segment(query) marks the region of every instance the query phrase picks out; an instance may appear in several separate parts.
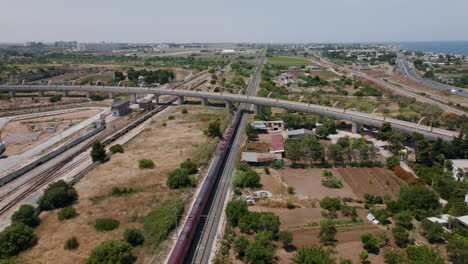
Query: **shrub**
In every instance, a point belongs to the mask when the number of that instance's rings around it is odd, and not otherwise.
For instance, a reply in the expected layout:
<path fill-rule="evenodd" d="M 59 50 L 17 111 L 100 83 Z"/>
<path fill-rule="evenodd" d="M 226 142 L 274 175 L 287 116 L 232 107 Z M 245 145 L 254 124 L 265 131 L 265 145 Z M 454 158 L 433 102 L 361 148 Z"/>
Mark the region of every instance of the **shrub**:
<path fill-rule="evenodd" d="M 282 242 L 284 247 L 286 248 L 292 243 L 293 237 L 292 233 L 289 231 L 280 231 L 278 235 L 278 239 Z"/>
<path fill-rule="evenodd" d="M 189 159 L 187 159 L 187 160 L 181 163 L 180 168 L 187 170 L 188 173 L 191 174 L 195 174 L 198 170 L 196 163 L 192 161 Z"/>
<path fill-rule="evenodd" d="M 341 188 L 343 185 L 342 180 L 335 177 L 331 176 L 332 177 L 327 177 L 323 179 L 322 180 L 322 185 L 328 188 Z"/>
<path fill-rule="evenodd" d="M 294 194 L 295 192 L 295 188 L 292 186 L 288 186 L 287 188 L 288 194 Z"/>
<path fill-rule="evenodd" d="M 311 246 L 313 247 L 299 249 L 297 253 L 294 255 L 292 259 L 294 264 L 316 264 L 314 263 L 321 264 L 334 264 L 335 262 L 331 257 L 331 251 L 327 250 L 324 248 L 316 246 Z"/>
<path fill-rule="evenodd" d="M 94 227 L 97 231 L 110 231 L 115 229 L 119 227 L 120 223 L 119 221 L 111 218 L 100 218 L 95 220 Z"/>
<path fill-rule="evenodd" d="M 126 195 L 137 192 L 139 190 L 135 188 L 119 187 L 113 187 L 111 191 L 108 195 L 111 196 L 121 196 Z"/>
<path fill-rule="evenodd" d="M 0 234 L 0 259 L 14 256 L 25 250 L 30 248 L 37 243 L 37 237 L 35 236 L 32 228 L 21 223 L 16 223 L 12 225 L 5 228 Z"/>
<path fill-rule="evenodd" d="M 243 216 L 249 213 L 248 209 L 247 208 L 247 203 L 243 200 L 233 200 L 228 203 L 226 209 L 225 209 L 228 222 L 235 228 L 238 224 L 239 219 Z"/>
<path fill-rule="evenodd" d="M 383 254 L 385 261 L 388 264 L 397 264 L 403 262 L 403 260 L 404 260 L 402 255 L 399 251 L 395 249 L 390 247 L 386 247 L 383 251 L 384 251 Z"/>
<path fill-rule="evenodd" d="M 272 259 L 275 253 L 275 249 L 273 245 L 264 246 L 260 244 L 261 243 L 254 241 L 256 242 L 251 243 L 247 249 L 246 248 L 245 257 L 245 261 L 248 263 L 269 263 Z"/>
<path fill-rule="evenodd" d="M 320 205 L 321 207 L 327 210 L 334 211 L 340 210 L 341 205 L 341 201 L 338 199 L 336 198 L 324 197 L 320 203 Z"/>
<path fill-rule="evenodd" d="M 443 238 L 444 230 L 441 224 L 429 221 L 428 219 L 425 219 L 421 221 L 421 226 L 423 230 L 423 234 L 430 243 L 434 243 L 443 241 Z"/>
<path fill-rule="evenodd" d="M 320 227 L 321 227 L 320 231 L 319 236 L 320 241 L 324 243 L 334 242 L 335 240 L 335 236 L 337 232 L 337 230 L 332 220 L 324 220 L 320 222 Z"/>
<path fill-rule="evenodd" d="M 398 165 L 400 165 L 400 161 L 398 157 L 394 155 L 391 156 L 386 159 L 386 166 L 391 169 Z"/>
<path fill-rule="evenodd" d="M 445 263 L 443 258 L 439 256 L 438 255 L 431 247 L 427 246 L 418 246 L 410 245 L 407 249 L 407 253 L 408 257 L 412 262 L 413 263 L 426 263 L 437 264 L 441 264 Z"/>
<path fill-rule="evenodd" d="M 139 161 L 139 168 L 142 169 L 153 169 L 155 166 L 154 162 L 152 160 L 148 159 L 142 159 L 140 160 Z"/>
<path fill-rule="evenodd" d="M 38 202 L 40 207 L 44 210 L 52 210 L 57 208 L 61 208 L 69 205 L 76 201 L 78 197 L 76 190 L 71 186 L 66 183 L 62 180 L 49 184 L 45 190 L 42 196 L 40 197 Z"/>
<path fill-rule="evenodd" d="M 181 199 L 165 203 L 158 207 L 154 209 L 144 217 L 143 222 L 143 226 L 145 233 L 149 235 L 151 244 L 155 248 L 161 243 L 176 226 L 176 225 L 184 211 L 184 203 Z"/>
<path fill-rule="evenodd" d="M 370 233 L 367 232 L 361 235 L 361 240 L 363 244 L 365 249 L 369 252 L 376 252 L 378 249 L 379 240 Z"/>
<path fill-rule="evenodd" d="M 172 115 L 170 115 L 169 117 L 168 115 L 168 120 L 173 120 L 176 118 Z"/>
<path fill-rule="evenodd" d="M 210 137 L 221 137 L 222 133 L 221 132 L 221 125 L 219 121 L 217 119 L 216 121 L 210 122 L 207 129 L 205 130 L 205 134 Z"/>
<path fill-rule="evenodd" d="M 395 243 L 400 247 L 406 247 L 407 244 L 410 243 L 409 235 L 408 234 L 404 228 L 400 226 L 396 226 L 396 227 L 392 229 L 392 233 L 395 239 Z"/>
<path fill-rule="evenodd" d="M 103 241 L 100 245 L 93 249 L 89 258 L 87 261 L 87 264 L 101 264 L 108 263 L 131 264 L 136 261 L 136 257 L 132 253 L 132 246 L 127 242 L 120 240 L 111 240 L 109 241 Z"/>
<path fill-rule="evenodd" d="M 28 226 L 32 227 L 36 227 L 40 222 L 40 220 L 35 213 L 35 208 L 31 205 L 22 204 L 20 207 L 17 211 L 15 211 L 11 218 L 12 223 L 21 223 Z"/>
<path fill-rule="evenodd" d="M 411 222 L 413 218 L 413 216 L 411 212 L 409 211 L 403 211 L 394 215 L 393 218 L 396 222 L 396 224 L 408 229 L 412 228 L 412 224 Z"/>
<path fill-rule="evenodd" d="M 182 114 L 188 114 L 188 110 L 185 108 L 184 107 L 181 111 Z"/>
<path fill-rule="evenodd" d="M 74 208 L 70 206 L 69 206 L 62 209 L 58 212 L 58 219 L 62 221 L 63 220 L 70 219 L 78 215 L 78 214 Z"/>
<path fill-rule="evenodd" d="M 123 148 L 120 144 L 116 144 L 116 145 L 111 146 L 109 150 L 114 153 L 124 153 L 124 149 Z"/>
<path fill-rule="evenodd" d="M 56 94 L 52 95 L 50 98 L 49 96 L 49 100 L 52 104 L 53 103 L 60 101 L 61 101 L 62 97 L 63 96 L 59 94 Z"/>
<path fill-rule="evenodd" d="M 193 181 L 189 176 L 188 172 L 186 169 L 178 168 L 169 173 L 167 179 L 167 183 L 168 187 L 172 189 L 176 189 L 186 187 L 194 186 L 194 182 Z"/>
<path fill-rule="evenodd" d="M 241 257 L 243 257 L 245 254 L 246 249 L 248 248 L 250 243 L 248 239 L 244 236 L 240 236 L 239 238 L 234 241 L 234 251 Z"/>
<path fill-rule="evenodd" d="M 124 240 L 128 242 L 130 245 L 134 246 L 141 245 L 144 241 L 144 237 L 140 229 L 134 228 L 129 228 L 124 231 Z"/>
<path fill-rule="evenodd" d="M 287 208 L 290 209 L 294 209 L 296 207 L 294 203 L 292 201 L 288 200 L 286 204 Z"/>
<path fill-rule="evenodd" d="M 73 250 L 79 247 L 79 243 L 76 237 L 74 236 L 72 237 L 65 242 L 64 248 L 68 250 Z"/>
<path fill-rule="evenodd" d="M 252 170 L 249 170 L 244 172 L 242 171 L 238 171 L 234 177 L 233 180 L 233 185 L 236 187 L 244 188 L 248 187 L 253 188 L 261 186 L 260 183 L 260 176 L 256 171 Z"/>
<path fill-rule="evenodd" d="M 270 171 L 268 167 L 264 167 L 264 172 L 268 175 L 270 175 Z"/>

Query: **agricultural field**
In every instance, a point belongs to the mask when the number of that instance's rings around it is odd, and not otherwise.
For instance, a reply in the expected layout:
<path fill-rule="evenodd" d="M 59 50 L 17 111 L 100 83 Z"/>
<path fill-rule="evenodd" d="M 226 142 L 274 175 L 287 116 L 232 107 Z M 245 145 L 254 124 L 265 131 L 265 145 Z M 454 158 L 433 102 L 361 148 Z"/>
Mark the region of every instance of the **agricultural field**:
<path fill-rule="evenodd" d="M 79 198 L 73 206 L 78 215 L 70 219 L 61 221 L 57 219 L 58 210 L 46 211 L 40 215 L 41 223 L 35 231 L 39 239 L 38 244 L 31 249 L 19 255 L 18 260 L 22 263 L 84 263 L 90 254 L 91 250 L 104 241 L 122 238 L 125 228 L 137 228 L 143 230 L 145 243 L 135 248 L 132 253 L 138 258 L 137 263 L 161 263 L 170 243 L 164 241 L 166 235 L 161 235 L 162 230 L 155 229 L 154 224 L 164 221 L 162 216 L 167 215 L 167 203 L 188 204 L 195 188 L 169 189 L 166 183 L 168 174 L 189 158 L 202 169 L 199 173 L 193 175 L 195 182 L 200 181 L 212 152 L 217 144 L 218 140 L 205 136 L 204 131 L 210 122 L 221 119 L 221 128 L 226 127 L 229 120 L 227 111 L 223 109 L 187 105 L 183 107 L 187 110 L 187 114 L 181 114 L 182 106 L 175 109 L 170 115 L 157 118 L 139 135 L 123 146 L 125 152 L 113 155 L 111 159 L 88 173 L 82 180 L 75 185 Z M 119 221 L 118 227 L 110 231 L 97 231 L 95 221 L 102 218 L 110 218 Z M 77 237 L 80 247 L 70 252 L 64 249 L 64 242 L 72 236 Z M 151 160 L 155 165 L 142 167 L 143 159 Z M 168 221 L 175 220 L 171 217 Z"/>

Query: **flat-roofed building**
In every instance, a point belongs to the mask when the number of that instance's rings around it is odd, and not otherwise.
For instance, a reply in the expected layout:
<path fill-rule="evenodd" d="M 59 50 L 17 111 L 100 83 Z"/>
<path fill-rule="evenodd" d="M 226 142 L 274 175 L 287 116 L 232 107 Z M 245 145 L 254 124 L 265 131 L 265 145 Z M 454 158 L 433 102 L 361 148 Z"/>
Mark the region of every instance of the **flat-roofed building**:
<path fill-rule="evenodd" d="M 119 100 L 115 102 L 114 102 L 111 107 L 111 112 L 113 116 L 121 116 L 127 114 L 130 110 L 130 105 L 128 100 Z"/>

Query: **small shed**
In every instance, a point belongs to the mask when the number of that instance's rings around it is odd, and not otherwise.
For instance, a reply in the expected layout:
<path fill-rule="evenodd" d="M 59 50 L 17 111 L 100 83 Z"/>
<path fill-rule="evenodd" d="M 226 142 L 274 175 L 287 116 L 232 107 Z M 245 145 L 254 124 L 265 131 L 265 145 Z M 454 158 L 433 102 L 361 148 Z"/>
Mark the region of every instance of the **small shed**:
<path fill-rule="evenodd" d="M 271 140 L 270 153 L 278 154 L 283 153 L 285 152 L 282 135 L 280 131 L 275 131 L 271 133 Z"/>
<path fill-rule="evenodd" d="M 113 103 L 111 107 L 111 111 L 113 116 L 121 116 L 127 114 L 130 110 L 130 105 L 128 100 L 118 100 Z"/>
<path fill-rule="evenodd" d="M 245 161 L 251 164 L 258 165 L 264 165 L 269 163 L 277 159 L 276 155 L 271 153 L 267 153 L 247 152 L 242 152 L 242 161 Z"/>
<path fill-rule="evenodd" d="M 138 102 L 139 106 L 140 109 L 143 110 L 151 110 L 155 107 L 154 106 L 152 102 L 152 99 L 144 99 Z"/>
<path fill-rule="evenodd" d="M 288 137 L 291 138 L 302 138 L 307 136 L 308 135 L 314 135 L 314 132 L 311 130 L 305 129 L 301 128 L 303 129 L 289 130 L 288 131 Z"/>

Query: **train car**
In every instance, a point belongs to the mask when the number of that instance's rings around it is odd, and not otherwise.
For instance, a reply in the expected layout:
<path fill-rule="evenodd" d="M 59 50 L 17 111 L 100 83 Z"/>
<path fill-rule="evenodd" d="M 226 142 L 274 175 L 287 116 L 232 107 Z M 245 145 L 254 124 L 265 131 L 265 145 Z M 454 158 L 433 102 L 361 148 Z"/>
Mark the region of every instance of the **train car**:
<path fill-rule="evenodd" d="M 223 161 L 228 151 L 229 146 L 232 142 L 234 132 L 240 120 L 241 113 L 239 109 L 235 114 L 231 123 L 227 129 L 224 137 L 219 146 L 218 150 L 216 151 L 213 163 L 207 175 L 193 206 L 185 223 L 182 231 L 167 262 L 169 264 L 179 264 L 184 262 L 193 240 L 203 211 L 219 174 L 222 166 Z"/>

